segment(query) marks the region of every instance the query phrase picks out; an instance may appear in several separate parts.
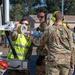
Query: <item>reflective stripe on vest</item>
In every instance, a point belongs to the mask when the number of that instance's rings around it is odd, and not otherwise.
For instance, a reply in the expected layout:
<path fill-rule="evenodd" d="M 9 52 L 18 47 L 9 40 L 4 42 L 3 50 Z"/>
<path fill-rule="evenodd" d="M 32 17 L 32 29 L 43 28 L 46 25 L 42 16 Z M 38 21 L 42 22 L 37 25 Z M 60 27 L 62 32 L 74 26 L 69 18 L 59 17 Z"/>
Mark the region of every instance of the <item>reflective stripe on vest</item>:
<path fill-rule="evenodd" d="M 24 57 L 26 55 L 18 53 L 16 54 L 19 56 L 23 56 Z"/>
<path fill-rule="evenodd" d="M 24 60 L 25 59 L 25 55 L 26 55 L 31 44 L 31 40 L 27 41 L 29 40 L 26 40 L 25 36 L 22 34 L 18 34 L 18 38 L 14 41 L 13 42 L 15 50 L 17 54 L 19 60 Z M 8 53 L 8 58 L 13 59 L 14 59 L 14 56 L 13 56 L 11 48 L 10 49 Z"/>
<path fill-rule="evenodd" d="M 29 46 L 27 46 L 19 44 L 14 44 L 14 46 L 18 46 L 22 48 L 29 48 Z"/>
<path fill-rule="evenodd" d="M 26 56 L 23 54 L 17 53 L 18 56 Z M 12 54 L 14 53 L 10 52 L 8 53 Z"/>

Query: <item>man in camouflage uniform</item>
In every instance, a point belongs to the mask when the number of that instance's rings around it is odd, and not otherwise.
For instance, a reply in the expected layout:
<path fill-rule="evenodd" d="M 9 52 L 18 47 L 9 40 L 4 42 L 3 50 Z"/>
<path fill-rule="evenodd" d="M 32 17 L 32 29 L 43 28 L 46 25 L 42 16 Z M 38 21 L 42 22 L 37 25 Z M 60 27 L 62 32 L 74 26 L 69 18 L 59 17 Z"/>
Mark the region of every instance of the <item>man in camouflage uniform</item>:
<path fill-rule="evenodd" d="M 36 68 L 36 75 L 40 75 L 41 74 L 44 75 L 45 70 L 44 69 L 45 64 L 44 63 L 45 56 L 47 55 L 46 44 L 44 47 L 42 46 L 37 47 L 36 53 L 37 51 L 38 58 L 36 62 L 37 67 Z M 37 16 L 40 22 L 40 25 L 36 30 L 40 32 L 44 32 L 44 30 L 47 25 L 47 17 L 48 11 L 44 8 L 40 8 L 38 11 L 38 12 Z M 40 69 L 40 73 L 39 71 Z M 43 73 L 44 74 L 42 74 L 42 73 Z"/>
<path fill-rule="evenodd" d="M 48 53 L 46 61 L 45 71 L 45 75 L 68 75 L 69 74 L 70 66 L 70 61 L 73 62 L 70 60 L 74 60 L 72 59 L 73 45 L 73 39 L 71 31 L 67 28 L 66 28 L 61 24 L 63 23 L 62 20 L 62 14 L 60 11 L 55 15 L 56 19 L 56 24 L 53 26 L 48 26 L 46 27 L 44 32 L 42 36 L 40 38 L 36 39 L 33 40 L 33 43 L 37 46 L 45 46 L 43 45 L 47 44 L 47 49 Z"/>
<path fill-rule="evenodd" d="M 73 36 L 73 43 L 74 43 L 74 47 L 75 47 L 75 27 L 73 28 L 72 36 Z M 75 75 L 75 50 L 74 50 L 73 55 L 74 55 L 74 70 L 73 71 L 74 71 L 73 73 L 73 75 Z M 74 49 L 75 49 L 75 48 Z"/>

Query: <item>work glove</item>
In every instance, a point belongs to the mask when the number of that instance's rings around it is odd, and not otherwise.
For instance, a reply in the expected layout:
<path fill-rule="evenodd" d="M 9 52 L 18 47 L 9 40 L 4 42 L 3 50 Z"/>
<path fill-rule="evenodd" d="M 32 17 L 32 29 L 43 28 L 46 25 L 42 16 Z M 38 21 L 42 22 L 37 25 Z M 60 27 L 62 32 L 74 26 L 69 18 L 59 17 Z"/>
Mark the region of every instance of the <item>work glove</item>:
<path fill-rule="evenodd" d="M 44 32 L 40 32 L 36 30 L 31 30 L 30 33 L 31 34 L 36 38 L 39 38 L 42 34 Z"/>

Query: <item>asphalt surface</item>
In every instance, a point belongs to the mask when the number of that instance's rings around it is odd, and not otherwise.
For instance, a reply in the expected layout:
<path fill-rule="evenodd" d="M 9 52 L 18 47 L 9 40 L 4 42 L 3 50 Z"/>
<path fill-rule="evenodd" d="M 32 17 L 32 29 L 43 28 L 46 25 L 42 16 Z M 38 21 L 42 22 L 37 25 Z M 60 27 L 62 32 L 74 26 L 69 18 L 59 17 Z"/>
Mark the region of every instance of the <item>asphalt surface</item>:
<path fill-rule="evenodd" d="M 30 66 L 30 74 L 25 74 L 25 75 L 36 75 L 36 60 L 37 60 L 37 56 L 36 56 L 36 47 L 33 47 L 32 56 L 31 56 L 31 59 L 29 63 L 29 66 Z M 0 54 L 1 56 L 7 56 L 9 48 L 3 48 L 3 46 L 0 45 Z M 8 74 L 8 71 L 6 71 L 4 75 L 10 75 L 10 74 Z M 14 72 L 13 71 L 11 75 L 13 74 L 13 75 L 16 75 L 16 74 L 14 74 Z M 21 72 L 20 75 L 21 75 Z M 17 75 L 19 75 L 17 74 Z M 23 74 L 24 75 L 24 74 Z"/>
<path fill-rule="evenodd" d="M 22 73 L 24 74 L 18 73 L 20 74 L 15 74 L 14 71 L 11 71 L 11 74 L 8 74 L 8 71 L 6 71 L 4 75 L 32 75 L 36 75 L 36 62 L 37 58 L 36 51 L 36 47 L 33 47 L 32 56 L 31 57 L 31 61 L 29 62 L 30 70 L 30 74 L 26 74 Z M 3 56 L 7 56 L 9 48 L 2 48 L 4 47 L 0 45 L 0 55 Z M 73 74 L 74 75 L 75 75 L 75 73 Z M 23 72 L 24 72 L 24 71 L 23 70 Z"/>
<path fill-rule="evenodd" d="M 8 53 L 9 48 L 4 48 L 4 47 L 0 45 L 0 56 L 2 51 L 2 56 L 6 56 Z M 36 47 L 33 47 L 32 55 L 36 55 Z"/>
<path fill-rule="evenodd" d="M 0 56 L 2 52 L 2 56 L 6 56 L 8 53 L 8 48 L 2 48 L 4 47 L 0 45 Z"/>

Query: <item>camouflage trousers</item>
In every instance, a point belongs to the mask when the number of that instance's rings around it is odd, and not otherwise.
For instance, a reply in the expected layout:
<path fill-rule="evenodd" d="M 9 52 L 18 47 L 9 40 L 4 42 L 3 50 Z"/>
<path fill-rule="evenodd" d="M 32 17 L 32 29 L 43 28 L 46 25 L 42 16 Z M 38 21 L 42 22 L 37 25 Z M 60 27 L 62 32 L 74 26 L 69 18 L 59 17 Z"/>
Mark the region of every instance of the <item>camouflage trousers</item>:
<path fill-rule="evenodd" d="M 41 54 L 37 60 L 36 65 L 36 75 L 45 75 L 45 56 L 41 56 Z"/>
<path fill-rule="evenodd" d="M 69 66 L 63 65 L 55 65 L 54 63 L 54 65 L 51 63 L 47 63 L 45 67 L 45 75 L 69 75 L 69 70 L 70 70 Z"/>
<path fill-rule="evenodd" d="M 45 75 L 45 67 L 43 66 L 37 66 L 36 69 L 36 75 Z"/>

